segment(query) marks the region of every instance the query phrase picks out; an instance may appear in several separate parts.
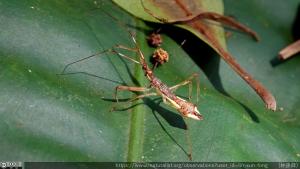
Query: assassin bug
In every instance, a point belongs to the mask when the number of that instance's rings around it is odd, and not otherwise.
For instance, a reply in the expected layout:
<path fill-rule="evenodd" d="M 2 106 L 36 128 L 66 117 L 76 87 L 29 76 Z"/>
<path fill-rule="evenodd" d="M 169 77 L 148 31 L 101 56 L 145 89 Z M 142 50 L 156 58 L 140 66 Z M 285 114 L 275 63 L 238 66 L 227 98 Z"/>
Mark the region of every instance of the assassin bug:
<path fill-rule="evenodd" d="M 126 29 L 130 35 L 134 44 L 134 48 L 127 47 L 122 45 L 116 45 L 110 49 L 104 50 L 89 56 L 70 63 L 65 66 L 61 74 L 64 74 L 67 69 L 71 65 L 90 58 L 107 53 L 112 53 L 141 65 L 143 71 L 146 77 L 150 83 L 150 87 L 146 88 L 147 87 L 141 87 L 123 86 L 121 85 L 116 87 L 114 97 L 118 103 L 118 99 L 117 95 L 118 91 L 123 90 L 127 90 L 135 92 L 147 92 L 153 88 L 157 91 L 155 92 L 147 93 L 137 96 L 129 101 L 131 101 L 149 96 L 162 96 L 163 102 L 173 107 L 179 111 L 183 117 L 191 118 L 197 120 L 201 120 L 204 118 L 198 110 L 196 105 L 174 94 L 174 91 L 180 87 L 189 84 L 189 99 L 191 99 L 192 88 L 191 87 L 192 79 L 197 78 L 199 74 L 195 73 L 190 76 L 190 77 L 178 84 L 171 87 L 169 87 L 158 78 L 154 74 L 152 70 L 148 65 L 142 52 L 132 32 Z M 139 55 L 139 61 L 136 60 L 124 54 L 117 51 L 117 49 L 121 49 L 130 51 L 135 52 Z M 197 100 L 198 102 L 199 88 L 199 80 L 197 80 Z M 118 22 L 118 20 L 109 14 L 105 12 L 108 15 Z"/>
<path fill-rule="evenodd" d="M 190 77 L 178 84 L 171 87 L 169 87 L 163 82 L 155 76 L 152 70 L 148 65 L 145 59 L 144 55 L 139 46 L 132 32 L 129 31 L 125 26 L 118 22 L 117 18 L 115 18 L 108 13 L 104 12 L 112 18 L 128 31 L 132 40 L 134 44 L 133 48 L 120 45 L 116 45 L 111 48 L 94 54 L 89 56 L 70 63 L 65 66 L 61 74 L 63 75 L 67 69 L 71 65 L 93 57 L 107 53 L 112 53 L 129 60 L 135 63 L 140 65 L 146 77 L 149 81 L 150 87 L 125 86 L 121 85 L 116 87 L 115 90 L 114 97 L 117 103 L 119 100 L 117 96 L 118 91 L 124 91 L 126 90 L 134 92 L 145 92 L 145 93 L 137 96 L 129 100 L 130 102 L 137 99 L 141 99 L 148 96 L 161 96 L 164 103 L 174 108 L 184 117 L 185 117 L 197 120 L 202 120 L 203 118 L 196 105 L 191 102 L 184 99 L 174 94 L 174 91 L 180 87 L 185 85 L 189 85 L 189 100 L 191 99 L 192 87 L 192 80 L 197 77 L 197 100 L 198 102 L 199 89 L 199 85 L 198 74 L 194 73 Z M 126 50 L 134 52 L 138 54 L 140 60 L 136 60 L 129 56 L 122 53 L 118 52 L 118 50 Z M 190 148 L 190 152 L 188 155 L 191 160 L 191 146 Z M 156 89 L 156 92 L 148 92 L 152 89 Z"/>
<path fill-rule="evenodd" d="M 174 91 L 180 87 L 192 83 L 192 79 L 198 77 L 198 74 L 195 73 L 188 78 L 188 79 L 183 81 L 175 86 L 169 87 L 153 74 L 153 71 L 149 67 L 142 52 L 133 35 L 131 32 L 129 32 L 136 48 L 131 48 L 120 45 L 117 45 L 112 48 L 103 51 L 84 58 L 78 60 L 70 63 L 65 66 L 61 74 L 64 74 L 68 67 L 71 65 L 79 62 L 102 54 L 109 53 L 113 53 L 118 55 L 124 58 L 132 61 L 135 63 L 140 64 L 146 76 L 150 83 L 150 88 L 141 87 L 123 86 L 117 86 L 115 92 L 114 96 L 117 102 L 118 102 L 117 92 L 120 90 L 127 90 L 137 92 L 147 92 L 152 88 L 156 89 L 156 93 L 152 92 L 137 96 L 129 101 L 131 101 L 149 96 L 154 96 L 158 95 L 162 97 L 164 103 L 170 105 L 179 111 L 183 117 L 188 117 L 197 120 L 202 120 L 203 117 L 198 110 L 196 105 L 174 94 Z M 140 60 L 138 61 L 132 58 L 117 51 L 117 49 L 123 49 L 132 51 L 138 53 Z M 199 93 L 199 81 L 197 81 L 197 96 Z M 191 97 L 191 91 L 192 93 L 191 86 L 189 88 L 189 100 Z"/>
<path fill-rule="evenodd" d="M 124 58 L 132 61 L 135 63 L 140 64 L 146 76 L 150 83 L 150 88 L 140 87 L 123 86 L 121 85 L 116 87 L 115 92 L 115 98 L 118 103 L 117 91 L 122 90 L 127 90 L 137 92 L 147 92 L 152 88 L 156 89 L 156 92 L 147 93 L 142 95 L 137 96 L 129 101 L 131 101 L 145 97 L 150 96 L 161 96 L 164 102 L 165 103 L 172 106 L 180 112 L 182 116 L 191 118 L 197 120 L 201 120 L 204 118 L 198 110 L 196 105 L 174 94 L 174 91 L 180 87 L 192 83 L 192 79 L 198 77 L 198 74 L 195 73 L 188 78 L 188 79 L 183 81 L 175 86 L 169 87 L 153 74 L 153 71 L 149 67 L 146 62 L 144 56 L 137 43 L 132 33 L 129 32 L 136 48 L 131 48 L 120 45 L 117 45 L 112 48 L 103 51 L 84 58 L 78 60 L 70 63 L 66 65 L 61 74 L 64 74 L 67 68 L 71 65 L 79 62 L 102 54 L 109 53 L 113 53 L 118 55 Z M 123 49 L 133 51 L 138 53 L 140 60 L 138 61 L 132 58 L 117 51 L 117 49 Z M 199 93 L 199 83 L 197 80 L 197 96 Z M 191 97 L 191 85 L 189 88 L 189 100 Z"/>
<path fill-rule="evenodd" d="M 122 46 L 116 46 L 119 48 L 131 50 L 136 52 L 139 54 L 140 60 L 138 61 L 134 60 L 136 64 L 137 62 L 141 65 L 144 72 L 146 76 L 150 83 L 150 88 L 139 87 L 119 86 L 116 87 L 116 92 L 115 96 L 117 100 L 117 91 L 120 90 L 126 90 L 143 92 L 147 91 L 152 88 L 156 89 L 156 93 L 149 93 L 137 96 L 137 97 L 132 99 L 139 99 L 148 96 L 153 96 L 158 95 L 162 97 L 164 102 L 170 105 L 176 109 L 180 112 L 182 116 L 191 118 L 197 120 L 201 120 L 204 118 L 203 117 L 198 110 L 196 105 L 179 97 L 180 96 L 176 96 L 173 92 L 175 90 L 179 87 L 190 83 L 192 79 L 198 76 L 196 73 L 191 76 L 186 80 L 174 86 L 170 87 L 169 87 L 154 75 L 152 70 L 150 69 L 145 60 L 144 56 L 137 43 L 133 35 L 130 33 L 133 41 L 135 45 L 135 48 L 129 48 Z M 117 52 L 113 49 L 112 51 L 120 56 L 127 58 L 129 58 L 129 57 Z M 190 95 L 191 93 L 191 87 L 190 89 Z M 131 57 L 130 60 L 133 60 Z"/>

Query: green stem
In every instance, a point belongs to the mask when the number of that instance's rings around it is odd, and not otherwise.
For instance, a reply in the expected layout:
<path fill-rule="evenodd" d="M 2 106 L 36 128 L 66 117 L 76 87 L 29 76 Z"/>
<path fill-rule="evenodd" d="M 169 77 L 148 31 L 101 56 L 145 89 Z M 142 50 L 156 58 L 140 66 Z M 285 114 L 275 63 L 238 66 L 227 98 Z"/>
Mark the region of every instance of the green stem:
<path fill-rule="evenodd" d="M 130 162 L 136 162 L 141 161 L 142 154 L 143 152 L 144 124 L 145 108 L 143 104 L 141 105 L 135 106 L 132 110 L 131 115 L 131 119 L 130 130 L 129 139 L 128 152 L 127 161 Z M 145 82 L 145 77 L 141 68 L 141 66 L 136 64 L 134 73 L 135 77 L 140 83 L 142 85 L 144 80 Z M 136 38 L 138 42 L 142 42 L 143 39 L 145 39 L 145 35 L 139 34 Z M 136 19 L 136 23 L 137 27 L 141 26 L 142 22 Z M 142 100 L 139 100 L 132 103 L 135 105 L 139 103 L 143 103 Z"/>

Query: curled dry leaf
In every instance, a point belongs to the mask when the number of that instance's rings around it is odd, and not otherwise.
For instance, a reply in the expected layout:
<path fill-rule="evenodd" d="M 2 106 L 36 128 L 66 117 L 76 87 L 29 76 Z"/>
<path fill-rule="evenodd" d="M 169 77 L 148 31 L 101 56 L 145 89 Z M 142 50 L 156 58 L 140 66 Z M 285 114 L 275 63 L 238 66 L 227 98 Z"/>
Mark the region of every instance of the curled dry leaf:
<path fill-rule="evenodd" d="M 223 11 L 223 4 L 220 5 L 221 1 L 207 0 L 175 0 L 171 1 L 155 0 L 136 0 L 135 4 L 138 10 L 142 10 L 145 12 L 138 16 L 136 12 L 129 11 L 136 16 L 149 21 L 154 21 L 153 18 L 160 22 L 167 24 L 175 24 L 190 31 L 211 46 L 242 79 L 246 81 L 261 98 L 264 102 L 267 108 L 274 111 L 276 110 L 276 101 L 271 92 L 258 81 L 253 78 L 247 71 L 242 68 L 234 58 L 226 49 L 224 34 L 223 30 L 215 24 L 211 24 L 209 21 L 216 22 L 247 33 L 257 40 L 259 40 L 258 35 L 248 27 L 238 22 L 232 18 L 222 15 Z M 119 5 L 128 10 L 127 5 L 118 0 L 113 0 Z M 217 9 L 210 9 L 214 7 Z"/>

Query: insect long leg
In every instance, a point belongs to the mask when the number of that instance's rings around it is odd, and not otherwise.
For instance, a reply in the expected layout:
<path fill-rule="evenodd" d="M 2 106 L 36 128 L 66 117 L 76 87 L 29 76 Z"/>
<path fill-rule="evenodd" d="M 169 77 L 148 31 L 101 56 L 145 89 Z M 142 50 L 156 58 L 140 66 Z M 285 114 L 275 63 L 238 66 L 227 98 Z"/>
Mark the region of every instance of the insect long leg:
<path fill-rule="evenodd" d="M 117 98 L 118 91 L 123 90 L 131 91 L 136 92 L 145 92 L 150 90 L 151 88 L 140 87 L 126 86 L 118 86 L 115 88 L 115 92 L 114 97 L 117 102 L 118 102 L 118 96 Z M 134 97 L 133 100 L 135 100 Z"/>
<path fill-rule="evenodd" d="M 139 87 L 123 86 L 117 86 L 115 90 L 115 92 L 114 97 L 118 104 L 117 92 L 120 90 L 125 90 L 135 92 L 146 92 L 150 90 L 152 88 Z M 131 100 L 125 101 L 128 102 L 132 102 L 138 99 L 141 99 L 145 97 L 152 96 L 156 96 L 157 94 L 158 93 L 150 92 L 152 93 L 147 93 L 139 95 L 130 99 Z M 112 111 L 116 110 L 115 109 L 115 106 L 113 106 L 111 110 Z"/>
<path fill-rule="evenodd" d="M 150 90 L 152 88 L 139 87 L 123 86 L 117 86 L 115 92 L 114 97 L 117 103 L 119 103 L 119 100 L 117 96 L 117 92 L 120 90 L 125 90 L 135 92 L 146 92 Z M 147 93 L 139 95 L 136 96 L 126 101 L 127 102 L 132 102 L 136 100 L 141 99 L 145 97 L 152 96 L 156 96 L 157 94 L 158 93 L 150 92 L 152 93 Z M 114 105 L 110 111 L 115 111 L 116 109 L 116 105 Z"/>
<path fill-rule="evenodd" d="M 135 52 L 139 51 L 135 48 L 132 48 L 121 45 L 116 45 L 116 48 L 123 49 Z"/>
<path fill-rule="evenodd" d="M 137 96 L 127 101 L 127 102 L 131 102 L 135 100 L 144 98 L 145 97 L 151 96 L 155 96 L 158 94 L 154 92 L 151 93 L 148 93 L 140 95 Z"/>
<path fill-rule="evenodd" d="M 198 103 L 198 99 L 200 91 L 200 82 L 198 76 L 199 78 L 199 74 L 195 73 L 193 74 L 185 80 L 176 85 L 175 85 L 169 88 L 173 91 L 177 90 L 179 87 L 189 84 L 189 99 L 191 99 L 192 91 L 192 80 L 195 79 L 196 79 L 197 87 L 197 101 Z"/>
<path fill-rule="evenodd" d="M 118 52 L 114 50 L 112 52 L 116 54 L 129 60 L 135 63 L 140 64 L 140 62 L 134 59 L 133 59 L 129 56 L 125 55 L 122 53 Z"/>

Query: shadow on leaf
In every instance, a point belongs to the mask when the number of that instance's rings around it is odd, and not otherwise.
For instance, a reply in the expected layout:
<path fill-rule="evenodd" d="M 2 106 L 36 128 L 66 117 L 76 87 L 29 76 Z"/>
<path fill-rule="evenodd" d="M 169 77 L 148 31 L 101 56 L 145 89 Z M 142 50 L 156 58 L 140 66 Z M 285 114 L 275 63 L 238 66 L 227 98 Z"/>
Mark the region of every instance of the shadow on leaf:
<path fill-rule="evenodd" d="M 222 84 L 219 72 L 220 57 L 216 56 L 219 55 L 210 47 L 205 43 L 197 38 L 196 36 L 185 30 L 172 26 L 157 24 L 147 22 L 147 25 L 151 27 L 155 30 L 160 29 L 160 33 L 165 34 L 175 40 L 180 46 L 184 40 L 186 42 L 182 46 L 183 49 L 195 62 L 203 71 L 216 90 L 217 90 L 226 96 L 231 98 L 241 105 L 251 118 L 254 122 L 259 123 L 259 119 L 257 115 L 248 107 L 236 99 L 231 96 L 224 88 Z"/>

